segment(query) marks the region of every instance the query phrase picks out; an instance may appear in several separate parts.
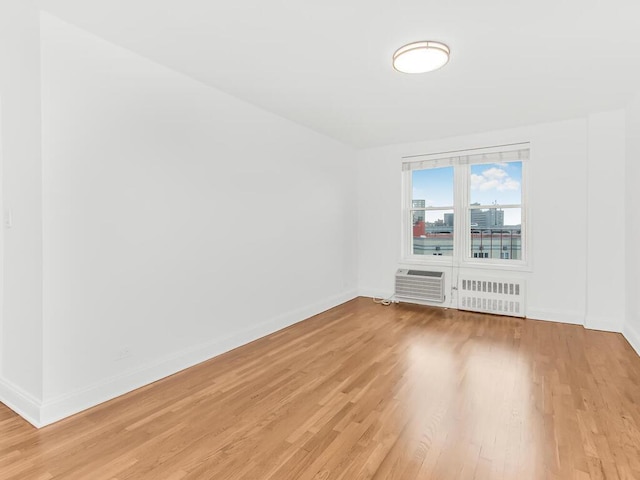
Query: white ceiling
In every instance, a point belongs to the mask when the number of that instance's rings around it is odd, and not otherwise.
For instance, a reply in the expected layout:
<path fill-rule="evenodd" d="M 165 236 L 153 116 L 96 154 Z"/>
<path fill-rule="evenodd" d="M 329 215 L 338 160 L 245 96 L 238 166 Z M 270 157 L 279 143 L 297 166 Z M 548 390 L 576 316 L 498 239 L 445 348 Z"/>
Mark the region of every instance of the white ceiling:
<path fill-rule="evenodd" d="M 640 2 L 636 0 L 453 0 L 436 2 L 432 0 L 269 0 L 40 0 L 42 9 L 122 46 L 261 107 L 354 146 L 365 147 L 450 136 L 574 117 L 625 105 L 634 91 L 640 91 Z M 391 66 L 392 53 L 403 44 L 418 40 L 438 40 L 448 44 L 453 54 L 450 63 L 438 72 L 409 76 L 395 72 Z"/>

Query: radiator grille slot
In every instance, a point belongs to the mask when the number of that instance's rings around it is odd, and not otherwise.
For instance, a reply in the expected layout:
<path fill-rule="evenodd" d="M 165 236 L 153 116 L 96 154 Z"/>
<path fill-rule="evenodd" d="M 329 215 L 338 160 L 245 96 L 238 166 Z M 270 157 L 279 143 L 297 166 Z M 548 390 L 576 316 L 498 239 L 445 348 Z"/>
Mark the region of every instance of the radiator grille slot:
<path fill-rule="evenodd" d="M 428 271 L 399 269 L 396 274 L 395 296 L 397 300 L 433 302 L 441 303 L 444 302 L 444 273 Z"/>
<path fill-rule="evenodd" d="M 473 277 L 460 278 L 460 290 L 459 309 L 521 317 L 525 317 L 525 295 L 524 280 L 504 279 L 503 280 Z"/>

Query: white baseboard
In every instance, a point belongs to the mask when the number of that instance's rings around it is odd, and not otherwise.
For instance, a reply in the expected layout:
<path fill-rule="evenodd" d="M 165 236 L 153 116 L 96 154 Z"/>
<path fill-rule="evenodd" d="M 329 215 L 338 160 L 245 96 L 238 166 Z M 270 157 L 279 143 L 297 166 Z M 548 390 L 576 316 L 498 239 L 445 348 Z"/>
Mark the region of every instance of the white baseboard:
<path fill-rule="evenodd" d="M 610 318 L 587 316 L 585 319 L 585 328 L 593 330 L 597 330 L 611 332 L 622 333 L 623 320 L 617 321 L 614 319 Z"/>
<path fill-rule="evenodd" d="M 357 290 L 358 296 L 372 298 L 382 299 L 386 299 L 390 297 L 394 294 L 393 291 L 383 291 L 375 289 L 365 288 L 361 288 Z"/>
<path fill-rule="evenodd" d="M 584 314 L 573 311 L 549 310 L 531 309 L 527 309 L 526 313 L 526 317 L 530 319 L 572 324 L 579 325 L 584 325 Z"/>
<path fill-rule="evenodd" d="M 632 347 L 640 357 L 640 332 L 636 329 L 627 323 L 624 328 L 623 333 L 624 336 Z"/>
<path fill-rule="evenodd" d="M 45 401 L 41 407 L 39 414 L 39 426 L 47 425 L 154 382 L 205 361 L 223 353 L 294 324 L 355 298 L 358 292 L 353 290 L 326 299 L 310 306 L 294 310 L 251 327 L 231 334 L 222 339 L 219 339 L 189 348 L 88 386 Z"/>
<path fill-rule="evenodd" d="M 40 420 L 40 415 L 41 403 L 31 395 L 20 388 L 8 380 L 0 377 L 0 401 L 35 427 L 39 428 L 43 426 Z"/>
<path fill-rule="evenodd" d="M 526 317 L 530 319 L 572 324 L 579 325 L 584 325 L 585 318 L 583 313 L 572 311 L 550 310 L 531 309 L 527 309 Z M 358 295 L 363 297 L 380 298 L 388 298 L 391 294 L 391 293 L 365 287 L 358 290 Z M 447 301 L 442 304 L 434 304 L 432 305 L 448 308 L 456 308 L 456 306 L 451 304 Z"/>

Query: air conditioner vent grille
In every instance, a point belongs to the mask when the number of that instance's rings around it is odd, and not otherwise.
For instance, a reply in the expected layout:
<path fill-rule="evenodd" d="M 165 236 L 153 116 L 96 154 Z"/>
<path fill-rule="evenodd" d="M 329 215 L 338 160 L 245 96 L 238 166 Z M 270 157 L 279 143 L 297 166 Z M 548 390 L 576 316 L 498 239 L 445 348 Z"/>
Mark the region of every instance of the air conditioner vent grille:
<path fill-rule="evenodd" d="M 412 276 L 431 277 L 435 277 L 440 278 L 443 276 L 443 272 L 424 271 L 420 270 L 408 270 L 406 275 Z"/>
<path fill-rule="evenodd" d="M 396 299 L 418 302 L 435 302 L 440 303 L 444 302 L 444 276 L 443 272 L 437 272 L 399 269 L 396 274 L 396 282 L 395 295 Z"/>

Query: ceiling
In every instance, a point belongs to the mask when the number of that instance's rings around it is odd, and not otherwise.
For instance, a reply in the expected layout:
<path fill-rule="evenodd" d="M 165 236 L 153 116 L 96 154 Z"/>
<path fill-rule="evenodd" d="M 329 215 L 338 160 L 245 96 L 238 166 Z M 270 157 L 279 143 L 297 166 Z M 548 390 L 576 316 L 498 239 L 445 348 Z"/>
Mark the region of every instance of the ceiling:
<path fill-rule="evenodd" d="M 454 0 L 446 1 L 420 0 L 269 0 L 40 0 L 42 9 L 126 48 L 265 109 L 354 146 L 366 147 L 451 136 L 582 116 L 592 112 L 624 106 L 640 87 L 640 3 L 636 0 Z M 442 70 L 420 75 L 402 75 L 391 68 L 392 53 L 400 46 L 416 40 L 439 40 L 451 47 L 452 59 Z"/>

